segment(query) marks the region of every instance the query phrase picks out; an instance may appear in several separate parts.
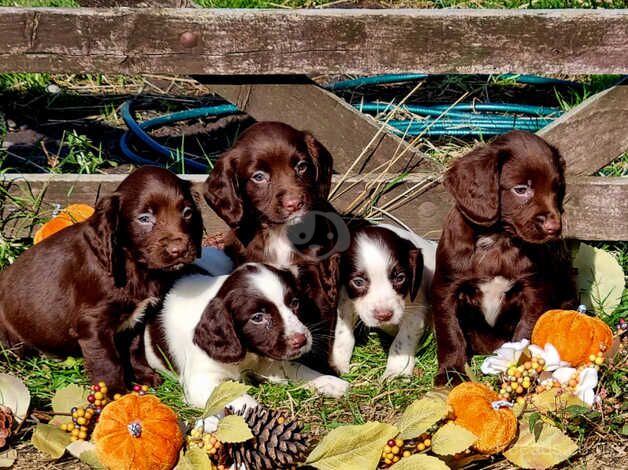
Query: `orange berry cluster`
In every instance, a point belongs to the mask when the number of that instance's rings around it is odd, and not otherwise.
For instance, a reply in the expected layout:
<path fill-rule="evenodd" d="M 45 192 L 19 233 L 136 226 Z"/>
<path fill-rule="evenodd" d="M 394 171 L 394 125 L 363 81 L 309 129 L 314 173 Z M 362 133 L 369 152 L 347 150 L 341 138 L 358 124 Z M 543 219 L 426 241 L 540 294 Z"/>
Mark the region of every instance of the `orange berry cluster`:
<path fill-rule="evenodd" d="M 507 401 L 516 401 L 520 402 L 524 400 L 524 397 L 535 383 L 539 375 L 543 372 L 545 365 L 544 359 L 539 357 L 534 357 L 520 365 L 512 364 L 502 377 L 502 382 L 499 394 L 501 398 Z"/>
<path fill-rule="evenodd" d="M 393 465 L 403 458 L 408 457 L 416 453 L 426 451 L 431 445 L 431 437 L 427 434 L 422 434 L 419 438 L 404 441 L 404 440 L 398 438 L 389 440 L 386 444 L 382 452 L 382 456 L 380 462 L 380 467 L 387 468 Z"/>

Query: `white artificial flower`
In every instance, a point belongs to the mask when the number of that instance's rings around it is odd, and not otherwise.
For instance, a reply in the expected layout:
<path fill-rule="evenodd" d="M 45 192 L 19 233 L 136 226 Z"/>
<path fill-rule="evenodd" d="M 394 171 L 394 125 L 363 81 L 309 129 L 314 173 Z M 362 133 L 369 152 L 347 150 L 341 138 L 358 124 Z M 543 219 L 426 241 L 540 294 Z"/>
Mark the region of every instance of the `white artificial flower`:
<path fill-rule="evenodd" d="M 556 348 L 550 343 L 546 343 L 544 348 L 533 344 L 529 346 L 529 350 L 532 356 L 536 356 L 540 357 L 545 361 L 544 370 L 553 371 L 561 367 L 569 366 L 569 363 L 561 360 L 558 352 Z"/>
<path fill-rule="evenodd" d="M 582 369 L 578 375 L 578 383 L 576 386 L 574 394 L 582 401 L 591 407 L 595 398 L 595 391 L 598 381 L 598 375 L 597 370 L 593 367 L 588 367 L 583 369 Z M 574 374 L 577 372 L 577 369 L 570 367 L 562 367 L 555 370 L 552 375 L 562 385 L 566 385 Z"/>
<path fill-rule="evenodd" d="M 508 367 L 517 362 L 522 353 L 529 346 L 529 340 L 523 339 L 522 341 L 516 342 L 505 343 L 495 351 L 493 356 L 487 357 L 483 362 L 481 366 L 481 370 L 483 374 L 492 375 L 496 375 L 506 371 Z"/>

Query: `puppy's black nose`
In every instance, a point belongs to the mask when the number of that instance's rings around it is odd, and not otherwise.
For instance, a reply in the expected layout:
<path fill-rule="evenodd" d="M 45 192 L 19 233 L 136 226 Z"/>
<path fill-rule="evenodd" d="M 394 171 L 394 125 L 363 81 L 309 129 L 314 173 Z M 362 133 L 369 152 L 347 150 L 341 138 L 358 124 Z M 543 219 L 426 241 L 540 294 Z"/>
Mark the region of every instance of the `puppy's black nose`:
<path fill-rule="evenodd" d="M 306 334 L 298 333 L 292 336 L 289 341 L 290 346 L 294 349 L 299 349 L 303 347 L 307 342 Z"/>
<path fill-rule="evenodd" d="M 390 310 L 376 310 L 374 315 L 377 320 L 382 322 L 389 321 L 393 316 L 393 312 Z"/>

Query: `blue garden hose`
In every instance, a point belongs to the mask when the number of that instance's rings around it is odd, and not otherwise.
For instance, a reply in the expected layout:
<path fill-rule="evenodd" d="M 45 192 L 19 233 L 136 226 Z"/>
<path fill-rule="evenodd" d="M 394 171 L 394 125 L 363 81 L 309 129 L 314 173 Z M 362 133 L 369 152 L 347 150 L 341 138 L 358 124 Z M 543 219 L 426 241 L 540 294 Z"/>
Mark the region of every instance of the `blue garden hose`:
<path fill-rule="evenodd" d="M 552 122 L 553 118 L 560 116 L 562 112 L 559 108 L 502 103 L 463 103 L 452 106 L 444 105 L 424 106 L 404 105 L 399 108 L 427 118 L 413 121 L 403 120 L 392 120 L 387 123 L 397 135 L 414 136 L 418 135 L 437 136 L 449 135 L 456 136 L 481 135 L 485 136 L 501 134 L 514 129 L 526 130 L 535 132 Z M 150 150 L 172 162 L 183 159 L 187 168 L 205 173 L 209 171 L 210 167 L 193 159 L 191 155 L 165 146 L 159 143 L 148 134 L 148 130 L 179 121 L 214 116 L 221 116 L 235 114 L 241 112 L 236 106 L 229 104 L 204 107 L 168 114 L 139 123 L 134 119 L 131 109 L 132 101 L 126 101 L 121 108 L 122 117 L 129 129 L 120 139 L 120 146 L 123 154 L 136 164 L 154 164 L 154 162 L 138 155 L 128 146 L 131 134 L 136 137 Z M 389 74 L 339 81 L 326 86 L 330 90 L 335 91 L 353 89 L 363 86 L 405 82 L 426 79 L 426 74 Z M 576 82 L 526 75 L 505 74 L 498 77 L 526 83 L 571 86 L 581 86 Z M 388 103 L 359 103 L 352 105 L 362 112 L 381 113 L 395 109 L 395 105 Z M 499 112 L 525 114 L 539 117 L 528 117 L 494 114 Z"/>

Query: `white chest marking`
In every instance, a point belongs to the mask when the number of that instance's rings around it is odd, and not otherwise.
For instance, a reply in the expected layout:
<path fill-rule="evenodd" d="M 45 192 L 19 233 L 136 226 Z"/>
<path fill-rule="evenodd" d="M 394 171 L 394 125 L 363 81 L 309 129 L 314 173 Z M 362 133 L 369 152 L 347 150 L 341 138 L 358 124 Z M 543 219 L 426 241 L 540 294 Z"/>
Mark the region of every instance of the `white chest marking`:
<path fill-rule="evenodd" d="M 481 302 L 483 315 L 487 323 L 493 328 L 501 310 L 501 306 L 505 295 L 512 287 L 513 281 L 500 276 L 496 276 L 492 280 L 479 284 L 478 286 L 482 293 L 482 300 Z"/>
<path fill-rule="evenodd" d="M 288 237 L 284 229 L 272 232 L 269 237 L 265 250 L 268 262 L 276 265 L 282 268 L 292 268 L 292 260 L 293 246 Z"/>

